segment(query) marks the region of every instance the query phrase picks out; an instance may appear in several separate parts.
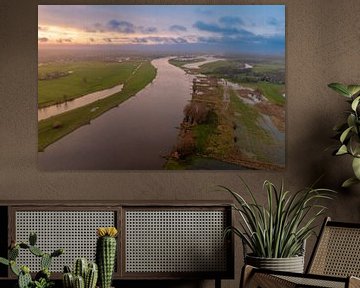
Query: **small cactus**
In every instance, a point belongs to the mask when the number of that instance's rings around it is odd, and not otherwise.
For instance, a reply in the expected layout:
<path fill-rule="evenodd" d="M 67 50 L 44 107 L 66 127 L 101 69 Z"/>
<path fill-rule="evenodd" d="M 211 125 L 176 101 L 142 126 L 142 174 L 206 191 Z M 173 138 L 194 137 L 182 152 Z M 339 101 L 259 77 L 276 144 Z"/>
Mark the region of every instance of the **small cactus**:
<path fill-rule="evenodd" d="M 49 269 L 52 261 L 52 258 L 50 254 L 45 253 L 41 258 L 41 264 L 40 262 L 41 268 L 42 269 Z"/>
<path fill-rule="evenodd" d="M 9 250 L 8 253 L 9 260 L 13 260 L 15 261 L 19 254 L 19 246 L 15 246 L 15 247 Z"/>
<path fill-rule="evenodd" d="M 10 267 L 13 273 L 17 276 L 19 276 L 19 275 L 21 271 L 19 267 L 17 266 L 15 261 L 13 260 L 12 260 L 9 262 L 10 266 Z"/>
<path fill-rule="evenodd" d="M 19 288 L 28 288 L 31 283 L 32 283 L 32 279 L 30 273 L 29 273 L 30 271 L 28 267 L 27 266 L 23 266 L 19 275 L 18 282 L 18 284 Z"/>
<path fill-rule="evenodd" d="M 85 288 L 85 285 L 84 280 L 82 276 L 75 276 L 74 279 L 73 284 L 74 286 L 72 287 L 77 288 Z"/>
<path fill-rule="evenodd" d="M 11 241 L 8 253 L 8 259 L 0 257 L 0 263 L 5 265 L 10 266 L 11 271 L 18 277 L 18 284 L 19 288 L 40 287 L 49 287 L 52 283 L 50 280 L 50 273 L 49 269 L 51 264 L 52 258 L 59 256 L 64 253 L 63 249 L 59 249 L 50 254 L 45 253 L 35 246 L 36 245 L 37 237 L 35 233 L 30 233 L 29 240 L 29 244 L 23 242 L 17 243 L 15 241 Z M 35 281 L 33 281 L 30 274 L 30 270 L 28 266 L 22 266 L 21 268 L 17 265 L 16 260 L 19 255 L 19 249 L 29 250 L 29 252 L 38 257 L 41 257 L 41 264 L 40 262 L 41 270 L 35 275 Z"/>
<path fill-rule="evenodd" d="M 100 288 L 110 288 L 111 286 L 112 276 L 114 269 L 116 254 L 116 241 L 117 231 L 115 227 L 108 227 L 106 228 L 98 228 L 97 233 L 99 237 L 97 241 L 96 253 L 96 257 L 97 263 L 99 270 L 99 276 Z"/>
<path fill-rule="evenodd" d="M 29 249 L 30 252 L 34 255 L 38 257 L 42 257 L 44 253 L 37 247 L 35 246 L 30 246 Z"/>
<path fill-rule="evenodd" d="M 63 280 L 63 284 L 64 288 L 78 288 L 77 285 L 81 288 L 83 284 L 85 286 L 82 288 L 95 288 L 97 283 L 98 275 L 98 269 L 95 263 L 88 263 L 87 259 L 83 258 L 77 258 L 74 264 L 74 270 L 72 274 L 71 270 L 69 266 L 64 266 Z"/>
<path fill-rule="evenodd" d="M 88 264 L 87 259 L 83 258 L 80 258 L 75 261 L 74 272 L 74 273 L 76 276 L 80 276 L 84 279 L 85 279 L 86 273 L 88 266 Z"/>
<path fill-rule="evenodd" d="M 63 282 L 63 287 L 66 288 L 73 288 L 74 286 L 74 277 L 72 273 L 66 272 L 68 273 L 64 273 L 62 278 Z"/>
<path fill-rule="evenodd" d="M 37 241 L 37 237 L 36 233 L 32 232 L 31 232 L 29 236 L 29 243 L 31 246 L 35 246 Z"/>
<path fill-rule="evenodd" d="M 86 271 L 85 284 L 85 288 L 95 288 L 96 286 L 97 281 L 98 277 L 98 267 L 96 263 L 89 263 L 87 273 Z"/>

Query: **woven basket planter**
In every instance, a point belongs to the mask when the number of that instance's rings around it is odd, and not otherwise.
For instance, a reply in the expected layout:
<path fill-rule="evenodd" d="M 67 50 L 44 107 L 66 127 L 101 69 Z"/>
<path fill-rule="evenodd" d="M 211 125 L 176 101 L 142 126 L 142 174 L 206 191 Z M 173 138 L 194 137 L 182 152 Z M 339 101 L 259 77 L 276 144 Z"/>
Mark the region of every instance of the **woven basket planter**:
<path fill-rule="evenodd" d="M 304 256 L 298 256 L 286 258 L 269 258 L 255 257 L 250 255 L 246 255 L 245 259 L 245 263 L 252 266 L 259 268 L 272 270 L 277 271 L 295 272 L 299 273 L 303 273 L 304 271 Z"/>

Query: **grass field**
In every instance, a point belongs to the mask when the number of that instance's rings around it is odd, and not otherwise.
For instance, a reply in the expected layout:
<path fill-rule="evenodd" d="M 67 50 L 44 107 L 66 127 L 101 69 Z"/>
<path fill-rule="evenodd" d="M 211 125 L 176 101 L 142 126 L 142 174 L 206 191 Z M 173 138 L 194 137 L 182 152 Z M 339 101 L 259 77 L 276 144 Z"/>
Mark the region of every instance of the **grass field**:
<path fill-rule="evenodd" d="M 260 82 L 256 83 L 240 83 L 242 86 L 257 89 L 259 89 L 266 98 L 271 102 L 275 104 L 282 105 L 286 104 L 285 103 L 285 97 L 282 96 L 283 93 L 285 93 L 285 85 L 283 84 L 277 84 L 265 82 Z"/>
<path fill-rule="evenodd" d="M 204 58 L 199 58 L 188 60 L 178 60 L 178 58 L 173 58 L 175 59 L 170 59 L 169 62 L 171 64 L 178 67 L 181 67 L 187 64 L 201 62 L 207 60 Z"/>
<path fill-rule="evenodd" d="M 156 75 L 156 71 L 155 67 L 151 65 L 150 61 L 143 61 L 134 75 L 132 75 L 124 82 L 124 86 L 121 92 L 77 109 L 40 121 L 38 125 L 38 150 L 42 151 L 49 145 L 83 125 L 89 124 L 91 120 L 99 116 L 103 113 L 112 108 L 118 106 L 118 105 L 134 95 L 141 90 L 154 79 Z"/>
<path fill-rule="evenodd" d="M 200 66 L 200 73 L 207 74 L 220 74 L 223 70 L 224 69 L 231 69 L 242 68 L 243 66 L 243 64 L 235 61 L 225 60 L 218 60 L 220 61 L 216 61 L 204 64 Z"/>
<path fill-rule="evenodd" d="M 49 63 L 38 67 L 38 73 L 39 77 L 43 77 L 49 73 L 60 72 L 70 73 L 65 76 L 54 79 L 38 81 L 38 104 L 39 108 L 60 103 L 85 95 L 89 93 L 108 88 L 121 84 L 126 80 L 140 63 L 139 61 L 128 61 L 120 63 L 112 62 L 83 62 Z"/>
<path fill-rule="evenodd" d="M 274 62 L 270 63 L 263 63 L 255 64 L 251 70 L 257 73 L 263 73 L 277 71 L 284 71 L 285 69 L 284 63 Z"/>

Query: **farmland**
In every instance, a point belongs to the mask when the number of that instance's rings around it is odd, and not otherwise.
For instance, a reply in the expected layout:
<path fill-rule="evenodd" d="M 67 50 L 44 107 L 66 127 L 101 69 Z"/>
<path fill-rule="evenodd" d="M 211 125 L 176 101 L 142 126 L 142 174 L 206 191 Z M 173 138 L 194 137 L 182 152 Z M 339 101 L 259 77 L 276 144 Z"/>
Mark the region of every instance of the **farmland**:
<path fill-rule="evenodd" d="M 134 70 L 141 62 L 139 61 L 125 61 L 121 63 L 113 62 L 90 61 L 84 62 L 71 61 L 73 62 L 57 62 L 47 63 L 38 67 L 38 96 L 38 104 L 39 108 L 65 102 L 95 91 L 101 90 L 112 87 L 116 85 L 124 83 Z"/>
<path fill-rule="evenodd" d="M 182 124 L 178 139 L 178 143 L 166 165 L 166 169 L 263 169 L 280 170 L 284 168 L 285 146 L 285 102 L 284 63 L 276 59 L 257 60 L 237 59 L 216 59 L 212 62 L 190 69 L 184 64 L 179 66 L 188 73 L 195 75 L 192 100 L 184 110 L 185 119 Z M 169 62 L 178 66 L 176 59 Z"/>
<path fill-rule="evenodd" d="M 118 75 L 110 77 L 111 79 L 117 79 L 124 84 L 122 91 L 106 98 L 65 113 L 40 121 L 38 125 L 38 150 L 43 151 L 49 145 L 82 126 L 90 123 L 92 119 L 96 118 L 108 110 L 117 106 L 131 97 L 141 90 L 155 78 L 156 74 L 156 70 L 147 59 L 140 62 L 132 62 L 119 65 L 101 70 L 100 77 L 96 71 L 100 63 L 86 64 L 90 71 L 84 71 L 82 75 L 92 74 L 95 80 L 90 82 L 95 83 L 102 77 L 104 77 L 104 72 L 109 73 L 117 74 L 119 68 L 121 70 L 120 77 Z M 68 76 L 60 78 L 63 82 L 64 87 L 69 87 L 74 80 Z M 79 92 L 76 95 L 85 93 L 89 86 L 85 85 L 81 89 L 75 90 Z M 114 84 L 114 80 L 106 81 L 107 85 Z M 66 84 L 65 80 L 69 81 L 69 84 Z M 79 67 L 84 67 L 82 63 Z M 100 88 L 99 84 L 96 88 Z M 66 89 L 73 89 L 71 88 L 63 88 Z M 106 66 L 109 64 L 102 64 Z"/>

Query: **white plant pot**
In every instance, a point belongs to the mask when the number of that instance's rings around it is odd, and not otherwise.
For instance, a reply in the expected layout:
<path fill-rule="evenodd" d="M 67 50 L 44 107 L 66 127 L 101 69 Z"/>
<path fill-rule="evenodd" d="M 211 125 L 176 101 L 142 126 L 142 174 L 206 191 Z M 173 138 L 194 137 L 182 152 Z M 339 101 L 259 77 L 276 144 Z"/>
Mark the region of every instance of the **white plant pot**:
<path fill-rule="evenodd" d="M 298 256 L 286 258 L 269 258 L 257 257 L 249 255 L 246 255 L 245 259 L 245 263 L 252 266 L 259 268 L 272 270 L 277 271 L 295 272 L 299 273 L 303 273 L 304 271 L 304 256 Z"/>

